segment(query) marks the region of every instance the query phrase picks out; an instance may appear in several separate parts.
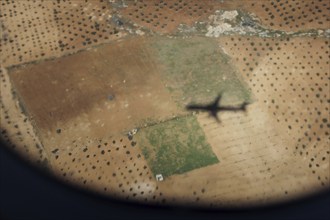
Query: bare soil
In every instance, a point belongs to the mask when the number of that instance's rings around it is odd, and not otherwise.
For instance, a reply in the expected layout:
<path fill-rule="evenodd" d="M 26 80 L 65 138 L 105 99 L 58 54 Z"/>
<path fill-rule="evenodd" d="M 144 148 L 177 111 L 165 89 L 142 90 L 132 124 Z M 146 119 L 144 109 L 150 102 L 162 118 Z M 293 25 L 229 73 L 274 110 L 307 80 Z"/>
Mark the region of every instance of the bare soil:
<path fill-rule="evenodd" d="M 1 28 L 0 46 L 1 58 L 1 66 L 6 67 L 47 59 L 58 57 L 76 52 L 97 45 L 119 39 L 126 35 L 126 31 L 112 22 L 111 18 L 113 14 L 112 6 L 106 1 L 94 0 L 96 1 L 63 1 L 59 2 L 55 1 L 15 1 L 3 3 L 3 6 L 1 10 L 2 16 L 0 20 Z"/>
<path fill-rule="evenodd" d="M 65 146 L 77 138 L 88 137 L 99 137 L 108 136 L 119 132 L 127 132 L 133 128 L 143 126 L 146 119 L 163 120 L 177 114 L 179 111 L 175 103 L 171 101 L 171 97 L 165 88 L 157 72 L 157 67 L 153 61 L 152 57 L 145 48 L 146 40 L 141 39 L 132 39 L 101 47 L 96 48 L 57 60 L 48 61 L 35 65 L 28 65 L 22 68 L 12 69 L 10 74 L 18 92 L 29 114 L 34 120 L 43 139 L 46 143 L 55 141 L 56 145 Z"/>
<path fill-rule="evenodd" d="M 121 199 L 145 201 L 151 201 L 153 196 L 157 194 L 157 190 L 156 181 L 150 170 L 146 161 L 145 161 L 140 149 L 136 144 L 135 140 L 129 140 L 124 134 L 110 137 L 104 137 L 98 140 L 94 139 L 90 139 L 86 142 L 75 141 L 69 149 L 56 149 L 51 153 L 50 157 L 53 162 L 53 172 L 64 181 L 69 183 L 104 195 L 104 194 Z"/>
<path fill-rule="evenodd" d="M 26 115 L 24 111 L 24 106 L 19 102 L 18 98 L 14 92 L 13 87 L 10 81 L 10 78 L 6 69 L 0 67 L 0 77 L 1 81 L 0 86 L 0 95 L 1 93 L 0 102 L 0 138 L 7 143 L 10 148 L 16 152 L 26 160 L 34 164 L 37 164 L 39 167 L 47 169 L 49 165 L 48 156 L 42 144 L 30 119 Z"/>
<path fill-rule="evenodd" d="M 328 0 L 312 1 L 296 1 L 292 0 L 281 2 L 269 0 L 249 0 L 248 2 L 244 0 L 226 0 L 222 1 L 212 0 L 206 0 L 202 1 L 194 0 L 189 0 L 179 1 L 172 0 L 164 2 L 159 0 L 151 2 L 147 0 L 141 1 L 128 1 L 127 7 L 123 8 L 120 12 L 124 17 L 139 25 L 157 33 L 164 34 L 169 34 L 177 32 L 178 28 L 181 24 L 191 26 L 198 21 L 204 21 L 217 10 L 237 10 L 251 14 L 259 20 L 262 26 L 275 30 L 285 31 L 289 32 L 296 31 L 304 31 L 314 29 L 329 29 L 330 25 L 329 10 L 330 4 Z"/>

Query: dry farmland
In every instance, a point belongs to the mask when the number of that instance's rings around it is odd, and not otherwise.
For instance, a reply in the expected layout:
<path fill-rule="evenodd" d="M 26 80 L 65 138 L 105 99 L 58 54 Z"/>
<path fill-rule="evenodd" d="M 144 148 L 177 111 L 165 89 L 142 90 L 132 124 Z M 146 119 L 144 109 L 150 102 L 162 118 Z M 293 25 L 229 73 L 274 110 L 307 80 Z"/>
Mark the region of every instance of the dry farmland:
<path fill-rule="evenodd" d="M 330 34 L 330 5 L 328 0 L 249 0 L 206 0 L 202 2 L 195 0 L 145 0 L 37 1 L 3 0 L 0 9 L 0 90 L 0 138 L 8 143 L 8 147 L 30 162 L 71 185 L 119 199 L 155 204 L 203 206 L 212 207 L 261 205 L 291 200 L 328 189 L 330 184 L 330 120 L 329 116 L 330 98 L 329 46 Z M 237 111 L 218 112 L 219 121 L 202 111 L 187 111 L 186 106 L 191 103 L 205 105 L 212 103 L 221 92 L 220 106 L 236 107 L 245 102 L 249 103 L 245 112 Z"/>

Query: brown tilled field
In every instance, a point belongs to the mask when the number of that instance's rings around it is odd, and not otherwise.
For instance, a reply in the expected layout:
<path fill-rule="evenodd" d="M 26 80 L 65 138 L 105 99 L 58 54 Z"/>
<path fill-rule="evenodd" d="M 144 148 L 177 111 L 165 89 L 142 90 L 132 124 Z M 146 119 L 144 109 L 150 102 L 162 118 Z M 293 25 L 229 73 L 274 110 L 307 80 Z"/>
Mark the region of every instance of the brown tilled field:
<path fill-rule="evenodd" d="M 23 99 L 30 116 L 34 118 L 38 132 L 43 141 L 60 148 L 66 147 L 71 144 L 73 140 L 84 138 L 101 138 L 123 132 L 127 132 L 137 127 L 141 127 L 143 119 L 152 118 L 163 120 L 180 112 L 172 100 L 169 93 L 164 87 L 162 82 L 157 74 L 158 69 L 147 49 L 144 48 L 147 42 L 143 39 L 136 38 L 127 40 L 81 52 L 74 55 L 44 62 L 37 65 L 27 65 L 22 68 L 11 69 L 12 81 L 17 87 L 17 92 Z"/>
<path fill-rule="evenodd" d="M 54 1 L 14 1 L 1 1 L 0 17 L 1 89 L 0 97 L 1 137 L 9 146 L 31 162 L 69 184 L 107 196 L 147 203 L 217 207 L 237 207 L 253 205 L 262 205 L 291 200 L 329 188 L 330 140 L 329 130 L 330 82 L 329 70 L 330 4 L 327 0 L 277 1 L 210 0 L 204 1 L 181 0 L 161 1 L 132 0 Z M 249 103 L 246 111 L 226 111 L 218 113 L 219 121 L 202 111 L 187 111 L 186 106 L 192 103 L 206 106 L 221 93 L 220 106 L 238 107 L 244 102 Z"/>

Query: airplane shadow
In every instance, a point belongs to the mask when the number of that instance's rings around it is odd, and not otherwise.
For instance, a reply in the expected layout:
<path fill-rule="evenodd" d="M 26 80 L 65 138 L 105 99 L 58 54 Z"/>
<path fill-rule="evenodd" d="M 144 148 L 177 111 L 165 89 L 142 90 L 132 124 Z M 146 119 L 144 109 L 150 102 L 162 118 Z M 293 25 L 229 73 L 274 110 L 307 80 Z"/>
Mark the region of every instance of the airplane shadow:
<path fill-rule="evenodd" d="M 206 105 L 190 104 L 186 106 L 186 109 L 190 111 L 198 111 L 209 112 L 210 114 L 210 116 L 214 117 L 217 122 L 219 123 L 221 122 L 218 116 L 218 113 L 222 111 L 231 111 L 235 112 L 239 111 L 246 112 L 246 107 L 251 103 L 245 102 L 238 106 L 220 106 L 220 102 L 222 97 L 222 93 L 220 93 L 212 103 Z"/>

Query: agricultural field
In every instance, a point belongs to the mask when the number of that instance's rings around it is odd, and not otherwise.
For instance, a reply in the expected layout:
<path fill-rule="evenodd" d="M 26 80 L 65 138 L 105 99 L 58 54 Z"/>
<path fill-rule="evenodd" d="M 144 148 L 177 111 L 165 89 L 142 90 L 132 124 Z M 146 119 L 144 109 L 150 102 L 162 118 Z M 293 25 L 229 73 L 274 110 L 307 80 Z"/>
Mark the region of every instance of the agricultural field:
<path fill-rule="evenodd" d="M 220 48 L 215 40 L 202 37 L 183 38 L 179 37 L 177 38 L 167 38 L 155 39 L 151 41 L 157 56 L 158 61 L 164 69 L 163 76 L 166 80 L 166 86 L 172 93 L 179 105 L 185 106 L 189 103 L 201 103 L 205 104 L 211 102 L 221 92 L 226 93 L 227 97 L 223 100 L 223 104 L 235 104 L 251 100 L 251 95 L 247 87 L 244 82 L 240 80 L 240 74 L 230 62 L 230 57 L 225 54 Z"/>
<path fill-rule="evenodd" d="M 1 1 L 0 19 L 0 138 L 6 142 L 9 148 L 40 168 L 72 186 L 114 198 L 150 204 L 183 205 L 214 208 L 264 205 L 293 200 L 330 188 L 330 137 L 329 130 L 330 86 L 329 79 L 330 3 L 325 0 L 278 1 L 242 0 L 182 0 L 154 1 L 140 0 L 46 1 Z M 217 106 L 210 106 L 222 94 Z M 200 106 L 192 111 L 190 105 Z"/>
<path fill-rule="evenodd" d="M 205 136 L 196 119 L 194 116 L 188 116 L 186 117 L 176 118 L 141 130 L 137 135 L 137 141 L 140 145 L 143 154 L 146 159 L 147 160 L 154 175 L 161 174 L 165 177 L 175 174 L 181 174 L 195 169 L 214 164 L 220 162 L 207 142 Z"/>

